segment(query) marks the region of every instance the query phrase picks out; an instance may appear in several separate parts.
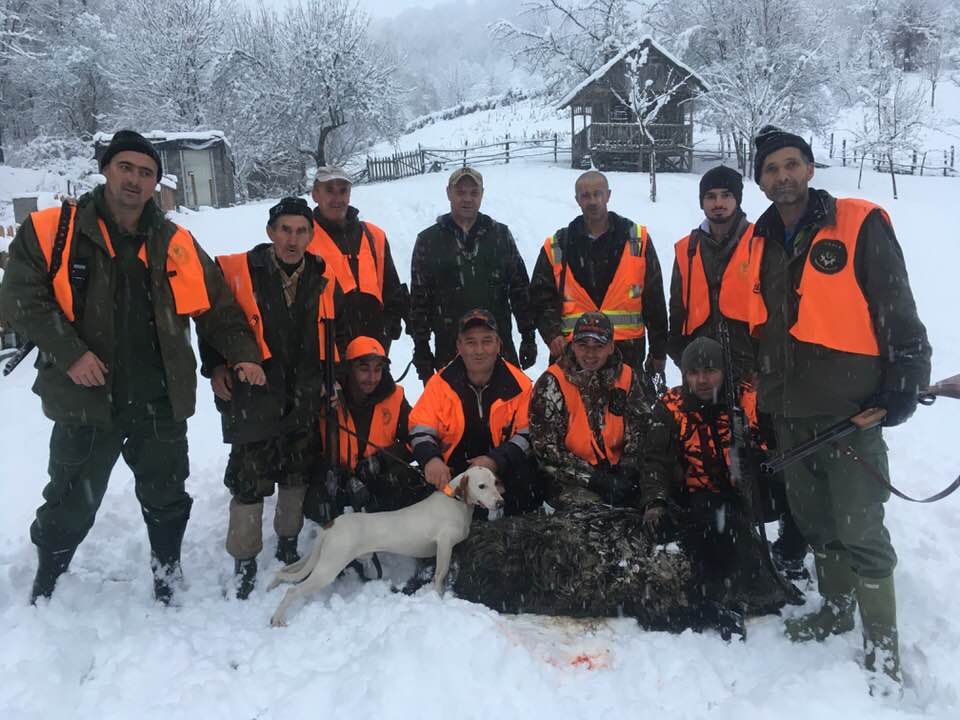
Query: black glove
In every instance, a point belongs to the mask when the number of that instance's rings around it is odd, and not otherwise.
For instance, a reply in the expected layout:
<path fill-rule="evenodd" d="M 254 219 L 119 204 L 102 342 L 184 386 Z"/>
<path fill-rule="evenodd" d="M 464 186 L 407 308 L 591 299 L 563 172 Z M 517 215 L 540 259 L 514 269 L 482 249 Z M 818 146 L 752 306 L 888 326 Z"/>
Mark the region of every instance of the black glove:
<path fill-rule="evenodd" d="M 877 407 L 884 409 L 887 413 L 882 422 L 882 427 L 892 427 L 902 424 L 912 416 L 918 404 L 918 391 L 901 391 L 887 390 L 878 393 L 865 403 L 865 408 Z"/>
<path fill-rule="evenodd" d="M 632 478 L 626 476 L 615 468 L 604 465 L 598 465 L 594 470 L 589 482 L 589 489 L 598 494 L 604 502 L 614 506 L 623 506 L 632 498 L 635 488 Z"/>
<path fill-rule="evenodd" d="M 434 367 L 435 359 L 432 352 L 427 344 L 422 344 L 416 343 L 413 355 L 413 363 L 419 378 L 425 386 L 434 373 Z"/>
<path fill-rule="evenodd" d="M 534 331 L 528 331 L 522 334 L 518 355 L 521 368 L 525 370 L 535 364 L 537 359 L 537 348 L 536 339 Z"/>
<path fill-rule="evenodd" d="M 375 484 L 380 475 L 384 463 L 381 458 L 380 453 L 376 452 L 365 458 L 358 463 L 355 474 L 360 481 L 367 485 Z"/>

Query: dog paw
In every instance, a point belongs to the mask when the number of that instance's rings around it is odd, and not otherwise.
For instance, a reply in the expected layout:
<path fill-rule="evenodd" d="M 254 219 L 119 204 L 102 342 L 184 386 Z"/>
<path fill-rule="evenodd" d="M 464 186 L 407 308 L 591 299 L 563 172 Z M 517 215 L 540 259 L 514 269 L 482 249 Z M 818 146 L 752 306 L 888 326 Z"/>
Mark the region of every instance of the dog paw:
<path fill-rule="evenodd" d="M 283 617 L 273 616 L 271 619 L 270 623 L 272 627 L 287 627 L 287 622 Z"/>

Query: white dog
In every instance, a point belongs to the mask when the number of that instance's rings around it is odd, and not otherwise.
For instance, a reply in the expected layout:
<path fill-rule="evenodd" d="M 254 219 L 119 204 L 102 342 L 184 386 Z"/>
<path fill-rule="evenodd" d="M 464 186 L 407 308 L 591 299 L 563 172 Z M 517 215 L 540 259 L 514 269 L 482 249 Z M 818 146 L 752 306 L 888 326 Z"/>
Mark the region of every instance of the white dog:
<path fill-rule="evenodd" d="M 331 583 L 346 566 L 359 556 L 375 552 L 387 552 L 420 558 L 437 556 L 433 587 L 440 593 L 449 568 L 452 548 L 468 536 L 475 504 L 493 510 L 503 506 L 503 500 L 496 476 L 486 468 L 475 466 L 452 479 L 443 492 L 437 492 L 420 502 L 397 511 L 374 513 L 352 513 L 341 515 L 325 526 L 309 555 L 277 572 L 267 591 L 284 582 L 301 582 L 288 590 L 271 619 L 271 626 L 286 626 L 286 612 L 293 601 L 321 589 Z"/>

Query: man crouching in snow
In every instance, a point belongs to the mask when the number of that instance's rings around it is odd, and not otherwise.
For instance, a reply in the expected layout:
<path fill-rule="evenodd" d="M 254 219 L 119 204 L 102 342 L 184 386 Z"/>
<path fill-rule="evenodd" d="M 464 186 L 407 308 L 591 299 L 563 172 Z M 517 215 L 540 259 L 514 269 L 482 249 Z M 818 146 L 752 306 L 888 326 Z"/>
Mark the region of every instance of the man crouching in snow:
<path fill-rule="evenodd" d="M 235 560 L 238 599 L 247 599 L 254 586 L 257 570 L 256 558 L 262 548 L 263 498 L 279 490 L 273 525 L 278 537 L 276 558 L 287 564 L 297 561 L 297 539 L 303 524 L 303 505 L 308 482 L 315 473 L 319 457 L 320 434 L 318 420 L 323 392 L 324 363 L 334 361 L 324 357 L 323 319 L 333 317 L 340 304 L 340 290 L 321 257 L 305 252 L 313 233 L 312 214 L 304 199 L 287 197 L 271 208 L 266 230 L 271 242 L 261 244 L 247 252 L 216 258 L 229 285 L 255 333 L 263 356 L 267 383 L 264 388 L 249 388 L 234 382 L 235 371 L 211 345 L 201 341 L 202 373 L 209 376 L 221 415 L 224 441 L 232 444 L 224 480 L 232 495 L 225 549 Z"/>
<path fill-rule="evenodd" d="M 71 205 L 34 212 L 12 242 L 10 260 L 0 292 L 0 311 L 16 330 L 32 340 L 40 350 L 34 391 L 41 396 L 45 415 L 55 421 L 50 444 L 49 481 L 30 531 L 40 559 L 30 598 L 50 597 L 59 576 L 66 571 L 76 550 L 93 525 L 113 467 L 121 454 L 133 473 L 152 551 L 155 599 L 169 605 L 180 570 L 181 545 L 192 502 L 184 487 L 189 471 L 186 428 L 195 407 L 196 367 L 190 341 L 189 318 L 193 316 L 199 336 L 227 358 L 245 384 L 260 385 L 265 381 L 257 345 L 220 272 L 187 230 L 167 220 L 152 195 L 162 173 L 160 155 L 138 132 L 117 131 L 99 162 L 106 182 Z"/>
<path fill-rule="evenodd" d="M 786 601 L 785 591 L 762 554 L 767 552 L 752 525 L 744 499 L 745 488 L 735 487 L 730 474 L 730 446 L 732 439 L 729 412 L 723 401 L 724 363 L 722 346 L 711 338 L 701 337 L 689 344 L 681 356 L 683 386 L 671 389 L 658 401 L 644 448 L 644 466 L 641 482 L 645 532 L 659 542 L 680 538 L 694 565 L 694 585 L 702 596 L 695 601 L 705 625 L 717 625 L 726 638 L 735 633 L 745 638 L 744 615 L 777 611 Z M 756 392 L 744 384 L 739 393 L 753 433 L 757 433 Z"/>

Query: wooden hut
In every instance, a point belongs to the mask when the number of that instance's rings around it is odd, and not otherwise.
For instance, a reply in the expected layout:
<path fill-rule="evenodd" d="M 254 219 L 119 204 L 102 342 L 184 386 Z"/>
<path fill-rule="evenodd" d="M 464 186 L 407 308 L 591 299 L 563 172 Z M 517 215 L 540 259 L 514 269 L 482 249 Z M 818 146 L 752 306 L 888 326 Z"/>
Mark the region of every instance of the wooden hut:
<path fill-rule="evenodd" d="M 630 59 L 644 58 L 645 62 L 636 70 L 641 82 L 651 81 L 649 87 L 654 92 L 661 92 L 679 85 L 649 128 L 654 137 L 657 171 L 692 171 L 694 97 L 706 88 L 706 83 L 693 71 L 648 36 L 625 48 L 568 93 L 559 103 L 560 109 L 570 107 L 572 143 L 572 167 L 629 170 L 649 170 L 651 143 L 641 129 L 636 116 L 627 102 L 630 84 L 628 77 Z"/>
<path fill-rule="evenodd" d="M 221 131 L 208 131 L 180 132 L 148 132 L 143 134 L 157 149 L 160 155 L 164 174 L 171 176 L 167 184 L 161 183 L 161 194 L 175 192 L 175 204 L 194 209 L 205 206 L 220 208 L 234 204 L 236 200 L 234 166 L 229 144 Z M 112 134 L 99 133 L 94 136 L 95 158 L 99 161 L 112 139 Z M 169 186 L 175 182 L 175 189 Z"/>

